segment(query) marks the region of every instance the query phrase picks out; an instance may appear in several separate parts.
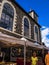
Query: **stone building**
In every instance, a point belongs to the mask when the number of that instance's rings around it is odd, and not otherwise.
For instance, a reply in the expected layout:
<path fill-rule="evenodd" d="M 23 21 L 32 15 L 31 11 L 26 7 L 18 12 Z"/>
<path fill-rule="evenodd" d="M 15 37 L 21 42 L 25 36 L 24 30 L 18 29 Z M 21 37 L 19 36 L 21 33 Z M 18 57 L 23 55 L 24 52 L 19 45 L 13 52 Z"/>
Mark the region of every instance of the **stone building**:
<path fill-rule="evenodd" d="M 24 46 L 26 42 L 26 54 L 27 58 L 30 58 L 32 54 L 33 51 L 36 50 L 38 54 L 41 50 L 42 52 L 43 47 L 45 49 L 47 48 L 43 45 L 42 44 L 41 37 L 41 33 L 40 29 L 41 27 L 38 23 L 38 17 L 37 13 L 33 10 L 31 10 L 31 11 L 27 13 L 17 2 L 14 1 L 16 0 L 0 0 L 0 52 L 4 54 L 4 61 L 16 61 L 17 58 L 24 58 Z M 25 38 L 26 40 L 26 41 L 22 39 Z"/>

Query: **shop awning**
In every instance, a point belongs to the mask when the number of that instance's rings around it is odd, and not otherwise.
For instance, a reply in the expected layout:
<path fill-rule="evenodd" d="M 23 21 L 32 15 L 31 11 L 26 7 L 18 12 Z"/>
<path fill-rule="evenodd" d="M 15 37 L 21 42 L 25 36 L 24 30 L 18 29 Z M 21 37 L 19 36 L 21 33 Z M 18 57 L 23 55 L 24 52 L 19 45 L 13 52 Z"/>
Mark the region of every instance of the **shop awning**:
<path fill-rule="evenodd" d="M 3 45 L 12 46 L 21 45 L 25 45 L 26 42 L 26 46 L 35 47 L 40 49 L 47 48 L 47 47 L 42 46 L 44 45 L 37 44 L 28 40 L 25 42 L 25 41 L 15 37 L 11 36 L 1 33 L 0 34 L 0 47 L 1 45 L 5 46 Z M 2 41 L 2 45 L 1 43 Z"/>
<path fill-rule="evenodd" d="M 43 46 L 37 43 L 38 44 L 28 41 L 27 41 L 26 45 L 32 47 L 38 48 L 39 49 L 43 49 Z"/>
<path fill-rule="evenodd" d="M 1 41 L 3 46 L 5 44 L 9 46 L 20 44 L 18 45 L 24 45 L 24 41 L 21 40 L 15 37 L 11 36 L 1 33 L 0 34 L 0 43 Z M 1 42 L 0 44 L 1 46 Z"/>

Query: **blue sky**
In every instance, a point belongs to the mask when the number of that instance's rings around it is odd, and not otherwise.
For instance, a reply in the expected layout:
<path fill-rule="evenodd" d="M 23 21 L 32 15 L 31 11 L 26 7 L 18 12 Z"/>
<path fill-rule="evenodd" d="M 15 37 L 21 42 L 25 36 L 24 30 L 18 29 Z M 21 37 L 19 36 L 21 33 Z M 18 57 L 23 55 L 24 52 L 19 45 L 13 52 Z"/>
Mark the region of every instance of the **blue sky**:
<path fill-rule="evenodd" d="M 45 42 L 46 45 L 49 46 L 49 0 L 16 0 L 17 3 L 27 12 L 31 11 L 30 10 L 30 9 L 35 10 L 35 11 L 39 16 L 38 23 L 42 26 L 41 31 L 42 37 L 42 41 Z M 44 36 L 44 34 L 45 34 L 45 35 Z"/>

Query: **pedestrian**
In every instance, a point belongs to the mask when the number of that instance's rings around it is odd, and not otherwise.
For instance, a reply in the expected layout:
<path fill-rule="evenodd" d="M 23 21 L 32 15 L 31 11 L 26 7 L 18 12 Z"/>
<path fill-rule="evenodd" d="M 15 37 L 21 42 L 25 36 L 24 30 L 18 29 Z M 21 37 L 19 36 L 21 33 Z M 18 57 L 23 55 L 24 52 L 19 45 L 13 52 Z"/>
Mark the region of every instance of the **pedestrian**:
<path fill-rule="evenodd" d="M 31 58 L 31 65 L 37 65 L 38 59 L 36 55 L 36 52 L 34 50 L 33 55 Z"/>
<path fill-rule="evenodd" d="M 45 64 L 48 65 L 49 65 L 49 50 L 47 55 L 46 53 L 45 60 Z"/>

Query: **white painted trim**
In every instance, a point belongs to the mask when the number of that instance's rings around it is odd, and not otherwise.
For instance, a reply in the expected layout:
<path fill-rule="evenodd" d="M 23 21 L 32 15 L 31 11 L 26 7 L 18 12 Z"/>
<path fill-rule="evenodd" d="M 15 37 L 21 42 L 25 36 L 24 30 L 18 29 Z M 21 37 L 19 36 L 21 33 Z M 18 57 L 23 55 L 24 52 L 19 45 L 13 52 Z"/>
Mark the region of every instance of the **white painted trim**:
<path fill-rule="evenodd" d="M 22 34 L 24 37 L 24 19 L 26 18 L 28 20 L 29 24 L 29 38 L 31 38 L 31 26 L 29 18 L 27 16 L 23 16 L 22 21 Z"/>
<path fill-rule="evenodd" d="M 5 3 L 7 3 L 11 5 L 13 7 L 14 11 L 14 15 L 13 26 L 13 31 L 12 29 L 13 33 L 15 31 L 14 26 L 15 28 L 15 22 L 17 18 L 16 16 L 17 16 L 15 7 L 12 5 L 12 3 L 6 0 L 3 0 L 2 2 L 1 9 L 2 7 L 1 11 L 1 15 L 2 13 L 3 7 Z"/>

